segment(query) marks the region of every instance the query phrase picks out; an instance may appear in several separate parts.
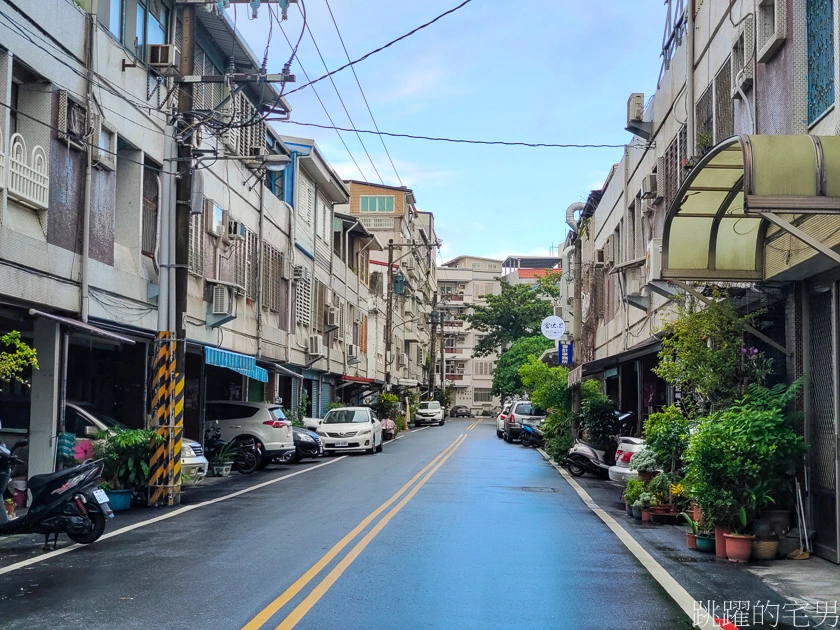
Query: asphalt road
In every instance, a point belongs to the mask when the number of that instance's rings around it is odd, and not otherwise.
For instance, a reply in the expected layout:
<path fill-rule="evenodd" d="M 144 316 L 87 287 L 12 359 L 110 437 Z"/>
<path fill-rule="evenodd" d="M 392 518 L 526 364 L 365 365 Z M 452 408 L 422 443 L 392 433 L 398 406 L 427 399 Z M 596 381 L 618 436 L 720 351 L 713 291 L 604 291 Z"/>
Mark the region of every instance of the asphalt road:
<path fill-rule="evenodd" d="M 137 510 L 108 523 L 112 536 L 91 546 L 46 556 L 28 541 L 0 547 L 0 627 L 7 629 L 62 628 L 419 628 L 551 628 L 572 629 L 679 628 L 685 618 L 672 600 L 538 452 L 496 439 L 493 420 L 461 419 L 407 434 L 375 455 L 356 455 L 270 469 L 249 477 L 239 477 L 185 494 L 185 510 Z M 118 531 L 155 518 L 160 519 L 137 528 Z"/>

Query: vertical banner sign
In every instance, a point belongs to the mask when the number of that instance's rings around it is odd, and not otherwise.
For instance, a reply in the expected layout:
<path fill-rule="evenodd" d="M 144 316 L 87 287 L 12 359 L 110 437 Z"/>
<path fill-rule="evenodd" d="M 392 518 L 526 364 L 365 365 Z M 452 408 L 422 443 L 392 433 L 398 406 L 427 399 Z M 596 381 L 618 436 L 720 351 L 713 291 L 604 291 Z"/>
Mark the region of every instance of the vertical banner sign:
<path fill-rule="evenodd" d="M 558 365 L 572 365 L 573 359 L 573 342 L 569 341 L 558 341 Z"/>

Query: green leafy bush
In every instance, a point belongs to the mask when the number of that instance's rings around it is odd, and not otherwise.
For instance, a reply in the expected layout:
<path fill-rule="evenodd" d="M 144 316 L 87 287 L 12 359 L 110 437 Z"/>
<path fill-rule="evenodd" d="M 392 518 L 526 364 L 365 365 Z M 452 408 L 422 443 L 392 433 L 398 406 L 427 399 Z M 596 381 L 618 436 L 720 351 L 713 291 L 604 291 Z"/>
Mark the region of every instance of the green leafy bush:
<path fill-rule="evenodd" d="M 675 473 L 683 467 L 683 455 L 688 445 L 690 425 L 688 421 L 676 407 L 672 405 L 650 416 L 645 423 L 645 433 L 646 449 L 655 453 L 659 466 L 664 470 Z"/>
<path fill-rule="evenodd" d="M 685 456 L 687 467 L 686 485 L 703 512 L 705 522 L 732 527 L 737 531 L 744 531 L 745 519 L 753 516 L 755 512 L 772 505 L 785 490 L 789 480 L 789 468 L 805 450 L 803 439 L 796 435 L 791 419 L 785 414 L 785 409 L 795 396 L 802 383 L 798 381 L 788 387 L 780 385 L 771 389 L 755 386 L 748 389 L 747 394 L 726 410 L 715 413 L 701 421 L 697 431 L 692 435 Z"/>
<path fill-rule="evenodd" d="M 556 409 L 549 412 L 541 427 L 544 437 L 545 449 L 552 459 L 558 462 L 562 462 L 569 450 L 574 445 L 574 415 L 570 410 Z"/>
<path fill-rule="evenodd" d="M 627 483 L 624 492 L 624 499 L 632 506 L 637 501 L 643 492 L 645 492 L 645 485 L 640 479 L 630 479 Z"/>
<path fill-rule="evenodd" d="M 597 444 L 604 444 L 608 442 L 611 435 L 615 433 L 616 425 L 615 406 L 612 400 L 604 394 L 599 393 L 591 395 L 582 401 L 582 407 L 580 417 L 580 426 L 585 432 L 589 440 Z"/>
<path fill-rule="evenodd" d="M 104 460 L 103 478 L 109 482 L 116 489 L 130 489 L 140 494 L 144 491 L 149 479 L 149 462 L 154 447 L 162 442 L 163 438 L 155 430 L 114 428 L 100 433 L 94 444 L 95 456 Z"/>

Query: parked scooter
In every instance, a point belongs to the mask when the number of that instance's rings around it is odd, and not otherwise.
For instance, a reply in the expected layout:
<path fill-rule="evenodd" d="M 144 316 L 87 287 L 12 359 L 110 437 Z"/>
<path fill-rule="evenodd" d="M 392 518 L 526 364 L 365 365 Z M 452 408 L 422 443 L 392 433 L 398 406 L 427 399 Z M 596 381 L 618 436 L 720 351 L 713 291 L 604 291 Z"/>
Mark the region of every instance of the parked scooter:
<path fill-rule="evenodd" d="M 543 421 L 543 419 L 531 422 L 523 419 L 520 424 L 521 430 L 519 438 L 522 445 L 526 447 L 532 447 L 540 448 L 544 446 L 544 440 L 541 428 Z"/>
<path fill-rule="evenodd" d="M 217 427 L 207 427 L 205 431 L 205 456 L 210 460 L 216 459 L 221 454 L 229 454 L 233 463 L 232 469 L 244 474 L 250 474 L 256 471 L 260 461 L 259 451 L 254 438 L 240 439 L 231 444 L 221 438 L 221 430 Z"/>
<path fill-rule="evenodd" d="M 606 476 L 611 466 L 615 465 L 615 454 L 618 444 L 618 438 L 623 435 L 629 435 L 635 429 L 630 420 L 636 415 L 632 412 L 622 412 L 616 411 L 616 423 L 619 428 L 618 435 L 611 436 L 607 445 L 598 445 L 576 438 L 574 444 L 567 455 L 563 463 L 567 468 L 572 476 L 581 476 L 587 472 L 601 476 Z"/>
<path fill-rule="evenodd" d="M 79 544 L 91 544 L 101 537 L 105 529 L 106 521 L 114 516 L 108 502 L 108 495 L 96 487 L 103 469 L 102 460 L 96 460 L 52 473 L 32 476 L 26 484 L 32 495 L 32 502 L 25 515 L 10 520 L 4 510 L 0 511 L 0 536 L 37 533 L 45 535 L 44 551 L 49 550 L 50 536 L 54 536 L 52 549 L 56 548 L 59 533 L 66 533 L 70 539 Z M 29 444 L 27 440 L 21 440 L 10 450 L 0 442 L 0 498 L 8 486 L 14 466 L 25 462 L 14 455 L 14 451 Z"/>

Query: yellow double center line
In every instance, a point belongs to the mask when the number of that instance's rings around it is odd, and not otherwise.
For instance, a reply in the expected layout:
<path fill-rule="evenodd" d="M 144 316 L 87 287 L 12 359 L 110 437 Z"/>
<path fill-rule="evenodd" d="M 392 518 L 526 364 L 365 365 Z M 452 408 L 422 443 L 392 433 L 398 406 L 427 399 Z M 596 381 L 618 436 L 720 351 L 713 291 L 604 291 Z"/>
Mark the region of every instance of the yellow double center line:
<path fill-rule="evenodd" d="M 477 425 L 478 424 L 482 422 L 482 419 L 479 419 L 467 427 L 467 430 L 471 430 L 475 428 Z"/>
<path fill-rule="evenodd" d="M 323 596 L 341 575 L 384 527 L 414 496 L 420 489 L 466 439 L 466 434 L 461 434 L 452 444 L 445 449 L 403 486 L 390 498 L 364 519 L 334 546 L 293 584 L 248 623 L 242 630 L 257 630 L 288 603 L 348 545 L 381 514 L 411 487 L 410 492 L 378 522 L 312 590 L 306 598 L 277 626 L 277 630 L 293 628 Z M 421 481 L 412 487 L 422 477 Z"/>

